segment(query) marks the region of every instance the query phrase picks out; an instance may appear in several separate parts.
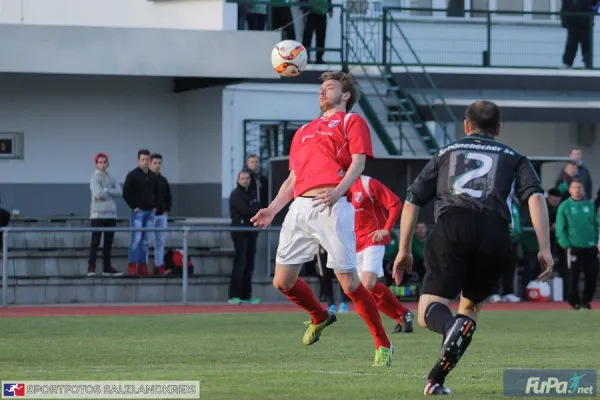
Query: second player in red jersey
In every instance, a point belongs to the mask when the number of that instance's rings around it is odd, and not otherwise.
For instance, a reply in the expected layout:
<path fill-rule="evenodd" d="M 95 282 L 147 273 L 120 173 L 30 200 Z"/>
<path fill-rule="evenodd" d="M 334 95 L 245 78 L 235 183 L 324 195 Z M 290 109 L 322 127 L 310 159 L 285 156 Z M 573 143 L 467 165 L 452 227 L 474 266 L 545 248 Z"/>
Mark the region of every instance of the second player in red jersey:
<path fill-rule="evenodd" d="M 321 76 L 322 83 L 319 93 L 319 104 L 323 115 L 297 130 L 291 144 L 289 162 L 290 175 L 282 185 L 276 197 L 266 209 L 262 209 L 251 219 L 255 226 L 267 227 L 273 218 L 289 201 L 293 199 L 282 225 L 276 259 L 274 286 L 312 316 L 302 342 L 310 346 L 319 340 L 323 330 L 336 321 L 336 314 L 328 311 L 322 306 L 306 282 L 298 277 L 302 264 L 312 260 L 321 246 L 325 249 L 328 255 L 326 267 L 334 270 L 338 280 L 344 291 L 354 304 L 357 312 L 367 325 L 374 339 L 376 351 L 374 366 L 390 366 L 392 361 L 393 347 L 386 334 L 374 299 L 361 282 L 357 272 L 356 240 L 354 230 L 354 209 L 349 200 L 350 186 L 360 177 L 367 159 L 373 156 L 370 134 L 367 124 L 359 115 L 350 112 L 360 95 L 359 89 L 351 75 L 341 72 L 328 72 Z"/>
<path fill-rule="evenodd" d="M 398 196 L 379 181 L 363 174 L 351 187 L 352 203 L 356 211 L 355 216 L 356 247 L 357 257 L 357 270 L 362 283 L 372 294 L 380 311 L 397 322 L 394 332 L 413 332 L 413 316 L 411 311 L 405 308 L 387 286 L 377 280 L 377 278 L 384 276 L 383 264 L 385 252 L 385 245 L 390 242 L 391 231 L 400 216 L 402 203 Z"/>

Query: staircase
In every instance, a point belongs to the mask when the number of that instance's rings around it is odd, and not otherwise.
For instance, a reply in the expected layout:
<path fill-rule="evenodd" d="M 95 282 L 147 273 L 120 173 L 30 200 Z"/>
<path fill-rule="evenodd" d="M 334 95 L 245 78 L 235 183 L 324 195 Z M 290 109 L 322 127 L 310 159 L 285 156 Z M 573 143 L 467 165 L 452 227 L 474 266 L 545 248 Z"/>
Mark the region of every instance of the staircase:
<path fill-rule="evenodd" d="M 446 120 L 453 124 L 458 122 L 406 37 L 397 21 L 393 19 L 392 9 L 384 9 L 382 21 L 383 30 L 383 60 L 378 58 L 372 44 L 367 42 L 361 32 L 355 16 L 346 13 L 345 34 L 354 37 L 354 41 L 345 40 L 345 60 L 352 58 L 361 62 L 346 68 L 356 75 L 363 94 L 359 103 L 369 122 L 390 155 L 404 155 L 427 156 L 434 154 L 440 147 L 456 139 L 446 127 Z M 419 74 L 425 78 L 426 84 L 420 84 L 412 69 L 407 65 L 392 38 L 402 44 L 419 66 Z M 402 87 L 395 78 L 389 60 L 393 60 L 400 64 L 411 83 L 411 87 Z M 440 104 L 449 117 L 444 120 L 438 115 L 435 104 Z M 425 121 L 420 111 L 426 109 L 432 121 Z M 420 92 L 418 96 L 409 93 Z"/>

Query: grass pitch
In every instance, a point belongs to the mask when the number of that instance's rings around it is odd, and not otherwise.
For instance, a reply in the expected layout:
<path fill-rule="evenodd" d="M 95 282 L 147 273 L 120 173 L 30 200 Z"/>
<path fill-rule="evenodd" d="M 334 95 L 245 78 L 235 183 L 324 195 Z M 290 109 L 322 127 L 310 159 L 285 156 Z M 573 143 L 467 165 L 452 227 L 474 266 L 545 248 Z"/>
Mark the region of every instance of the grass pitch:
<path fill-rule="evenodd" d="M 5 381 L 40 380 L 201 380 L 201 399 L 321 399 L 325 400 L 422 398 L 424 381 L 438 353 L 441 337 L 417 326 L 413 334 L 390 334 L 396 350 L 392 367 L 377 369 L 370 367 L 374 357 L 374 345 L 366 327 L 355 313 L 340 314 L 337 323 L 326 329 L 320 341 L 312 346 L 303 346 L 301 342 L 306 316 L 301 313 L 228 314 L 6 318 L 0 319 L 0 378 Z M 483 311 L 471 347 L 445 383 L 455 392 L 452 398 L 485 399 L 502 398 L 502 373 L 505 368 L 585 368 L 600 369 L 600 311 L 519 311 L 513 312 Z M 395 323 L 383 317 L 387 330 L 391 331 Z"/>

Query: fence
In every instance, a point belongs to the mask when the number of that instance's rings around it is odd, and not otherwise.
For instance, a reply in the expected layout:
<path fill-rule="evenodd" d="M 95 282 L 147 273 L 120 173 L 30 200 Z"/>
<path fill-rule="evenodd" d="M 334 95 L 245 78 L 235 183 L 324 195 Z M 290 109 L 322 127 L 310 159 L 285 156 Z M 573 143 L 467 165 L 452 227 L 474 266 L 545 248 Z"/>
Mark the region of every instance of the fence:
<path fill-rule="evenodd" d="M 181 232 L 183 237 L 182 240 L 182 247 L 184 256 L 184 260 L 188 260 L 188 236 L 189 232 L 222 232 L 226 231 L 233 232 L 278 232 L 281 227 L 270 227 L 266 229 L 253 228 L 249 227 L 234 227 L 230 226 L 214 227 L 198 227 L 184 226 L 176 228 L 135 228 L 131 227 L 115 228 L 70 227 L 64 228 L 55 227 L 45 228 L 23 227 L 7 227 L 0 229 L 3 231 L 2 260 L 2 308 L 7 307 L 8 301 L 8 240 L 10 232 L 17 233 L 32 233 L 83 232 L 87 233 L 98 232 Z M 182 268 L 182 303 L 185 305 L 188 301 L 188 268 Z M 268 239 L 267 248 L 267 259 L 270 264 L 271 258 L 271 243 Z"/>

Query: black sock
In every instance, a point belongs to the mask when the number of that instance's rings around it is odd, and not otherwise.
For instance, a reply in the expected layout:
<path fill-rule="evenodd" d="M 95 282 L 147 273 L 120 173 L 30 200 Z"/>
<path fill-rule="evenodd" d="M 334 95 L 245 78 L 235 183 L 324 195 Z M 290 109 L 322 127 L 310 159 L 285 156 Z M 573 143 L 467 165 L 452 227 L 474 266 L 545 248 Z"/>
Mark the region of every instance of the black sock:
<path fill-rule="evenodd" d="M 451 340 L 442 346 L 442 354 L 430 372 L 428 376 L 429 381 L 443 385 L 446 377 L 456 365 L 466 350 L 470 343 L 476 327 L 476 322 L 466 315 L 457 314 L 456 319 L 447 333 L 451 336 Z M 457 340 L 462 336 L 462 340 Z"/>
<path fill-rule="evenodd" d="M 447 331 L 451 328 L 455 321 L 454 317 L 448 306 L 442 303 L 434 302 L 429 304 L 425 312 L 425 321 L 428 328 L 434 332 L 445 335 Z"/>

